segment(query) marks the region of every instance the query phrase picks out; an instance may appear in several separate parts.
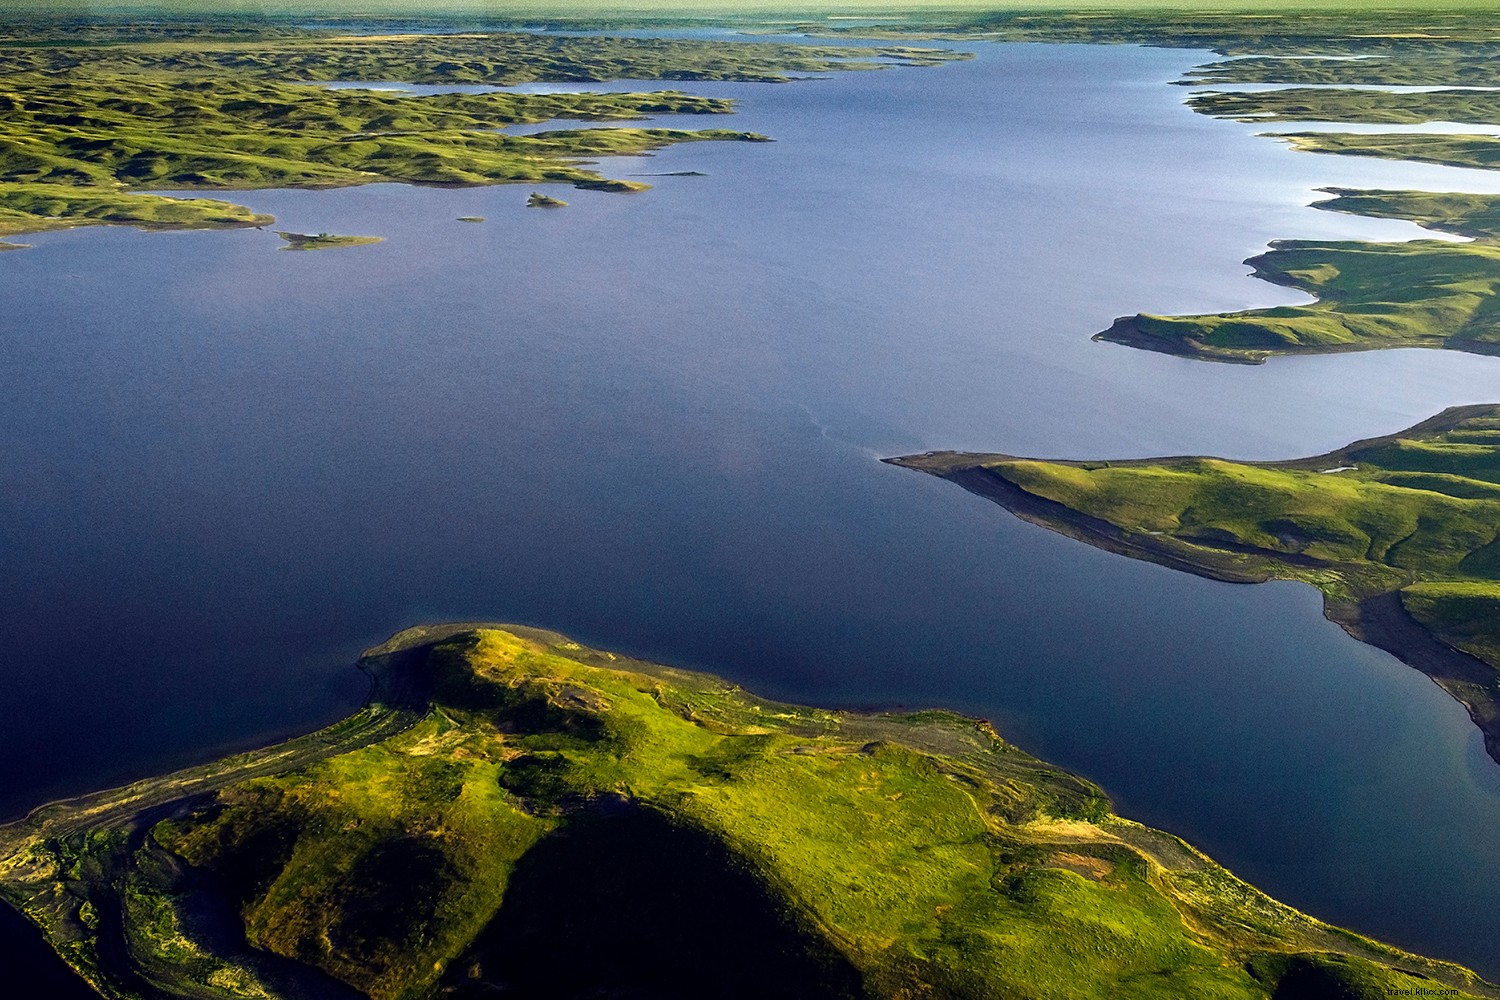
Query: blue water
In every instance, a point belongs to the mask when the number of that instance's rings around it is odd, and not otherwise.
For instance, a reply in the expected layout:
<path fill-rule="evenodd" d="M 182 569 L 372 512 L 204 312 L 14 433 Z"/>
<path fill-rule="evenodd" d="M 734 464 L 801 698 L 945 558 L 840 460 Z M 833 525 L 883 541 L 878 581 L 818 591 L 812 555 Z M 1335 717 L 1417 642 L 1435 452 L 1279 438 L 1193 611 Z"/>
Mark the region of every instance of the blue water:
<path fill-rule="evenodd" d="M 412 622 L 483 618 L 548 626 L 603 648 L 723 673 L 768 696 L 833 705 L 944 705 L 990 717 L 1016 743 L 1100 781 L 1126 815 L 1174 830 L 1282 899 L 1360 931 L 1500 973 L 1500 778 L 1461 709 L 1423 677 L 1322 620 L 1318 595 L 1301 585 L 1225 586 L 1109 555 L 1022 523 L 953 485 L 878 463 L 878 457 L 942 447 L 1081 457 L 1210 452 L 1248 458 L 1300 456 L 1408 425 L 1448 405 L 1496 399 L 1500 359 L 1411 351 L 1217 367 L 1089 341 L 1121 313 L 1237 308 L 1303 299 L 1249 278 L 1241 260 L 1277 237 L 1414 238 L 1417 226 L 1308 210 L 1317 186 L 1500 189 L 1500 174 L 1295 153 L 1245 126 L 1192 115 L 1169 82 L 1205 56 L 1125 47 L 989 45 L 967 64 L 858 73 L 787 85 L 670 84 L 744 102 L 732 126 L 774 135 L 776 144 L 699 143 L 601 166 L 611 176 L 694 170 L 635 197 L 546 187 L 572 205 L 549 213 L 523 207 L 531 187 L 242 192 L 233 196 L 292 230 L 385 235 L 382 245 L 322 253 L 279 253 L 273 232 L 168 233 L 86 230 L 29 237 L 36 249 L 0 256 L 0 633 L 7 637 L 3 812 L 251 745 L 337 718 L 364 693 L 349 664 L 361 648 Z"/>

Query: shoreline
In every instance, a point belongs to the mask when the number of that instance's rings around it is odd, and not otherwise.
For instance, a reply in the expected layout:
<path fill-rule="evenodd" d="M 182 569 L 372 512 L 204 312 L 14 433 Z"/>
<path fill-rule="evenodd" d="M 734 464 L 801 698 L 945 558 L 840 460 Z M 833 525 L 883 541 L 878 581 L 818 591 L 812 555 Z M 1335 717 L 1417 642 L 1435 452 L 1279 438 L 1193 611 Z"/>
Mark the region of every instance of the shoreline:
<path fill-rule="evenodd" d="M 1020 519 L 1103 550 L 1224 583 L 1253 584 L 1283 579 L 1307 582 L 1277 570 L 1286 564 L 1338 572 L 1342 565 L 1291 553 L 1272 556 L 1263 550 L 1234 551 L 1226 547 L 1221 562 L 1210 549 L 1190 548 L 1170 536 L 1131 531 L 1028 491 L 984 466 L 995 462 L 1032 460 L 1000 453 L 938 452 L 881 459 L 884 463 L 937 476 L 1001 506 Z M 1476 656 L 1450 645 L 1406 611 L 1399 588 L 1362 587 L 1356 572 L 1345 578 L 1354 600 L 1342 600 L 1321 590 L 1324 616 L 1352 637 L 1389 653 L 1405 664 L 1421 672 L 1462 705 L 1483 736 L 1486 753 L 1500 765 L 1500 699 L 1493 690 L 1497 671 Z M 1404 430 L 1359 441 L 1321 455 L 1282 461 L 1242 463 L 1258 467 L 1315 470 L 1344 465 L 1351 455 L 1421 433 L 1441 432 L 1490 409 L 1491 405 L 1457 406 Z M 1117 468 L 1209 459 L 1214 456 L 1169 456 L 1156 458 L 1113 460 L 1103 463 Z M 1051 464 L 1079 467 L 1100 465 L 1098 461 L 1048 460 Z"/>
<path fill-rule="evenodd" d="M 517 625 L 489 622 L 455 622 L 408 627 L 362 652 L 353 665 L 370 679 L 370 690 L 361 707 L 329 725 L 270 744 L 112 787 L 43 801 L 12 820 L 0 822 L 0 861 L 21 841 L 35 836 L 64 834 L 84 825 L 96 826 L 114 821 L 126 826 L 138 814 L 257 775 L 278 773 L 392 737 L 416 723 L 426 711 L 432 688 L 412 662 L 428 648 L 461 633 L 486 628 L 501 628 L 547 641 L 571 641 L 557 632 Z"/>
<path fill-rule="evenodd" d="M 475 689 L 455 678 L 487 677 L 513 691 L 523 688 L 569 718 L 609 717 L 617 701 L 638 700 L 661 726 L 695 728 L 725 739 L 781 740 L 766 761 L 814 759 L 849 769 L 864 795 L 870 768 L 907 776 L 904 753 L 930 762 L 922 780 L 955 800 L 959 814 L 981 816 L 986 829 L 1012 846 L 984 848 L 1010 879 L 1062 879 L 1071 891 L 1117 892 L 1116 879 L 1138 880 L 1176 910 L 1188 939 L 1223 952 L 1258 982 L 1302 981 L 1282 960 L 1325 970 L 1332 982 L 1351 961 L 1394 982 L 1431 981 L 1477 996 L 1500 997 L 1500 987 L 1461 965 L 1408 951 L 1280 903 L 1175 835 L 1117 815 L 1103 790 L 1081 777 L 1011 745 L 984 720 L 948 711 L 852 713 L 765 700 L 717 677 L 582 646 L 554 631 L 521 626 L 465 622 L 411 627 L 364 651 L 357 664 L 372 679 L 371 701 L 339 725 L 250 754 L 174 774 L 38 808 L 23 822 L 0 827 L 0 901 L 41 931 L 53 948 L 83 925 L 95 950 L 56 950 L 59 960 L 101 991 L 166 970 L 193 976 L 193 962 L 213 960 L 228 969 L 275 970 L 283 986 L 332 970 L 316 960 L 301 966 L 247 964 L 242 946 L 188 956 L 127 957 L 111 934 L 124 933 L 117 922 L 100 931 L 78 905 L 98 907 L 137 886 L 142 899 L 156 899 L 180 920 L 182 873 L 136 856 L 166 857 L 147 840 L 161 820 L 212 825 L 213 793 L 248 778 L 282 774 L 435 724 L 445 733 L 461 734 L 464 708 L 494 710 L 489 701 L 464 701 Z M 605 793 L 616 817 L 628 801 L 650 810 L 677 800 L 651 783 L 663 776 L 650 772 L 627 794 Z M 376 738 L 329 736 L 374 711 L 387 721 L 408 713 L 413 720 Z M 471 647 L 462 663 L 432 660 L 433 647 L 466 635 L 482 640 L 485 633 L 501 635 L 500 645 Z M 736 826 L 714 826 L 741 813 L 688 811 L 677 819 L 733 845 Z M 523 802 L 549 801 L 547 785 L 526 785 L 519 769 L 503 788 Z M 737 755 L 711 757 L 726 773 L 753 785 L 760 771 Z M 549 734 L 556 718 L 507 715 L 517 740 L 532 730 Z M 574 801 L 557 813 L 521 808 L 516 817 L 601 815 Z M 1004 910 L 1014 893 L 986 882 L 977 895 Z M 900 813 L 902 795 L 883 795 L 883 785 L 871 806 Z M 88 844 L 58 855 L 56 843 L 72 834 L 88 834 Z M 432 753 L 430 733 L 402 752 L 424 759 Z M 625 678 L 623 687 L 590 682 L 592 670 Z M 491 959 L 472 941 L 459 955 L 475 962 Z M 772 888 L 796 889 L 774 870 L 762 873 Z M 86 869 L 56 870 L 57 861 L 82 858 Z M 929 827 L 914 820 L 910 835 L 923 844 Z M 211 848 L 233 860 L 237 841 Z M 339 837 L 317 827 L 299 838 Z M 231 800 L 223 808 L 252 810 L 256 807 Z M 519 760 L 536 751 L 519 744 Z M 801 774 L 801 763 L 779 765 Z"/>
<path fill-rule="evenodd" d="M 1105 330 L 1090 337 L 1093 342 L 1108 343 L 1198 361 L 1254 366 L 1266 364 L 1271 358 L 1361 353 L 1388 350 L 1449 350 L 1484 356 L 1500 356 L 1500 345 L 1458 337 L 1413 338 L 1397 342 L 1352 342 L 1347 344 L 1300 347 L 1294 350 L 1266 348 L 1218 348 L 1191 337 L 1167 338 L 1144 332 L 1141 324 L 1144 314 L 1119 317 Z M 1252 277 L 1287 287 L 1297 287 L 1257 271 Z M 1244 262 L 1250 264 L 1254 258 Z"/>

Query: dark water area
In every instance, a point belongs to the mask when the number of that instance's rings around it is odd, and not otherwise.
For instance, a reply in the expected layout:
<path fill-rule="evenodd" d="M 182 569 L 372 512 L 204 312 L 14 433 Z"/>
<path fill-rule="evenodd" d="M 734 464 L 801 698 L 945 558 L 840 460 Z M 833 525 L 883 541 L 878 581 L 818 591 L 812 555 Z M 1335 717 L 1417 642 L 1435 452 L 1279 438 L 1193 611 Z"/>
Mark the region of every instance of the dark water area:
<path fill-rule="evenodd" d="M 56 1000 L 99 1000 L 100 994 L 61 961 L 38 929 L 9 907 L 0 902 L 0 964 L 8 990 L 21 990 L 18 995 Z"/>
<path fill-rule="evenodd" d="M 778 85 L 669 84 L 743 102 L 731 126 L 774 135 L 776 144 L 699 143 L 602 166 L 611 177 L 689 170 L 636 197 L 548 187 L 569 209 L 527 210 L 528 187 L 236 192 L 233 199 L 278 217 L 277 228 L 386 236 L 376 247 L 282 254 L 273 232 L 164 233 L 88 229 L 28 238 L 36 249 L 0 256 L 0 627 L 7 644 L 0 813 L 184 764 L 333 721 L 364 695 L 351 662 L 361 649 L 414 622 L 489 619 L 553 628 L 591 645 L 723 674 L 773 698 L 842 706 L 946 706 L 989 717 L 1012 741 L 1102 783 L 1126 815 L 1179 833 L 1272 894 L 1324 918 L 1500 976 L 1500 775 L 1462 709 L 1423 677 L 1326 623 L 1309 587 L 1222 585 L 1106 554 L 1023 523 L 953 485 L 879 463 L 878 457 L 944 447 L 1083 458 L 1207 452 L 1251 459 L 1305 455 L 1406 426 L 1453 404 L 1500 400 L 1500 359 L 1416 350 L 1219 367 L 1089 341 L 1121 313 L 1234 308 L 1302 300 L 1251 278 L 1240 261 L 1276 238 L 1412 238 L 1418 227 L 1307 209 L 1322 185 L 1500 191 L 1497 174 L 1294 153 L 1248 126 L 1194 116 L 1168 81 L 1207 56 L 1134 47 L 982 46 L 977 61 Z"/>

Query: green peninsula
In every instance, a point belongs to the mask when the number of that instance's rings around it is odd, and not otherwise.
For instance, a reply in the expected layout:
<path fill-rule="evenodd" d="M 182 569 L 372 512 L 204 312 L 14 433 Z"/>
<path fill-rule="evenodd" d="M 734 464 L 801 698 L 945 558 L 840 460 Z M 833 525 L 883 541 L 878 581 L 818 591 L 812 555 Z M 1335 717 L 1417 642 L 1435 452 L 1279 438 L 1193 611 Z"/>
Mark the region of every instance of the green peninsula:
<path fill-rule="evenodd" d="M 1010 746 L 988 723 L 941 712 L 895 715 L 836 712 L 765 701 L 723 681 L 584 648 L 555 634 L 508 626 L 411 629 L 362 659 L 375 684 L 371 706 L 349 722 L 287 745 L 41 810 L 0 831 L 0 894 L 39 925 L 64 958 L 108 997 L 416 997 L 549 996 L 1211 998 L 1379 997 L 1439 985 L 1463 996 L 1500 996 L 1500 989 L 1459 967 L 1414 956 L 1324 924 L 1266 897 L 1175 837 L 1115 816 L 1099 788 Z"/>
<path fill-rule="evenodd" d="M 123 225 L 148 230 L 203 228 L 246 228 L 271 224 L 275 219 L 222 201 L 135 194 L 124 191 L 56 184 L 0 183 L 0 236 L 65 229 L 89 225 Z"/>
<path fill-rule="evenodd" d="M 1314 44 L 1308 58 L 1289 58 L 1260 54 L 1206 65 L 1190 71 L 1184 85 L 1270 83 L 1298 86 L 1365 87 L 1402 86 L 1459 87 L 1490 87 L 1495 85 L 1494 65 L 1495 47 L 1500 37 L 1495 24 L 1477 26 L 1471 39 L 1457 42 L 1429 32 L 1426 24 L 1408 22 L 1405 33 L 1395 27 L 1396 37 L 1389 37 L 1384 46 L 1371 46 L 1359 37 L 1360 20 L 1344 20 L 1344 32 L 1330 32 L 1323 44 Z"/>
<path fill-rule="evenodd" d="M 1495 195 L 1368 189 L 1323 188 L 1323 192 L 1334 196 L 1315 205 L 1320 209 L 1371 217 L 1413 221 L 1426 228 L 1483 241 L 1500 241 L 1500 198 Z"/>
<path fill-rule="evenodd" d="M 1423 162 L 1449 166 L 1483 169 L 1500 168 L 1500 136 L 1456 134 L 1395 133 L 1382 134 L 1297 132 L 1275 134 L 1276 138 L 1284 139 L 1299 151 Z"/>
<path fill-rule="evenodd" d="M 1205 360 L 1258 364 L 1277 354 L 1324 353 L 1405 347 L 1446 348 L 1484 354 L 1500 354 L 1500 313 L 1495 304 L 1500 285 L 1500 195 L 1333 190 L 1335 197 L 1316 206 L 1328 210 L 1410 220 L 1474 239 L 1467 243 L 1427 240 L 1398 243 L 1276 241 L 1269 252 L 1247 260 L 1257 277 L 1318 295 L 1315 303 L 1227 313 L 1185 316 L 1138 315 L 1121 318 L 1095 339 Z"/>
<path fill-rule="evenodd" d="M 1409 92 L 1356 89 L 1289 87 L 1283 89 L 1242 92 L 1207 92 L 1191 95 L 1187 105 L 1202 114 L 1252 123 L 1281 121 L 1389 124 L 1417 124 L 1433 122 L 1500 124 L 1500 91 L 1455 89 Z"/>
<path fill-rule="evenodd" d="M 1492 9 L 1471 5 L 1452 9 L 1452 0 L 1438 0 L 1436 4 L 1377 9 L 1293 7 L 1289 4 L 1257 11 L 1128 2 L 1101 3 L 1072 10 L 1042 7 L 964 11 L 903 9 L 901 18 L 872 26 L 864 22 L 843 28 L 825 21 L 804 23 L 801 28 L 815 34 L 846 34 L 861 38 L 924 37 L 1058 43 L 1131 44 L 1212 51 L 1238 59 L 1209 68 L 1237 80 L 1236 67 L 1243 63 L 1246 83 L 1257 73 L 1272 74 L 1283 61 L 1296 70 L 1321 67 L 1329 55 L 1360 54 L 1360 64 L 1349 71 L 1370 82 L 1382 82 L 1381 71 L 1389 62 L 1419 60 L 1436 65 L 1460 60 L 1477 64 L 1500 38 L 1500 20 Z"/>
<path fill-rule="evenodd" d="M 1066 462 L 943 452 L 889 460 L 894 464 L 938 475 L 999 503 L 1022 518 L 1114 552 L 1233 583 L 1288 579 L 1309 583 L 1324 592 L 1326 615 L 1357 637 L 1387 650 L 1430 676 L 1465 706 L 1483 732 L 1489 754 L 1500 762 L 1500 405 L 1457 407 L 1395 435 L 1363 441 L 1329 454 L 1286 462 L 1244 463 L 1212 458 L 1172 458 L 1098 462 Z"/>

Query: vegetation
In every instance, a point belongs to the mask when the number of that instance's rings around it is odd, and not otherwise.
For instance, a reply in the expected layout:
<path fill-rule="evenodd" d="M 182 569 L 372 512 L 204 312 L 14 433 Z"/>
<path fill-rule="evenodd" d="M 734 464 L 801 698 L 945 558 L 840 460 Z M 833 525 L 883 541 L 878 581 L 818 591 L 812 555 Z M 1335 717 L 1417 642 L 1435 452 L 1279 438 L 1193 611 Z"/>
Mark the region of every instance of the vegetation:
<path fill-rule="evenodd" d="M 1249 464 L 1202 457 L 1099 462 L 1064 462 L 944 453 L 893 460 L 898 464 L 945 476 L 1045 526 L 1108 549 L 1220 579 L 1251 583 L 1274 578 L 1306 581 L 1323 591 L 1329 616 L 1358 636 L 1390 650 L 1426 672 L 1464 704 L 1484 732 L 1490 753 L 1500 761 L 1500 405 L 1456 408 L 1397 435 L 1355 443 L 1336 453 L 1287 462 Z"/>
<path fill-rule="evenodd" d="M 1194 94 L 1187 103 L 1202 114 L 1248 122 L 1292 121 L 1344 122 L 1386 124 L 1415 124 L 1431 122 L 1451 122 L 1500 124 L 1500 92 L 1456 89 L 1419 92 L 1393 92 L 1376 90 L 1292 87 L 1276 90 L 1241 92 L 1210 92 Z"/>
<path fill-rule="evenodd" d="M 864 24 L 843 29 L 824 22 L 809 22 L 804 28 L 822 34 L 856 33 L 860 37 L 947 37 L 1020 41 L 1131 44 L 1206 50 L 1244 58 L 1233 64 L 1215 64 L 1232 76 L 1239 61 L 1275 75 L 1275 63 L 1286 61 L 1293 69 L 1321 61 L 1287 57 L 1359 54 L 1375 65 L 1377 59 L 1407 61 L 1412 57 L 1481 58 L 1487 44 L 1500 41 L 1500 17 L 1492 6 L 1449 9 L 1359 10 L 1336 0 L 1330 11 L 1306 2 L 1248 13 L 1242 9 L 1211 10 L 1191 3 L 1192 10 L 1173 10 L 1171 4 L 1098 4 L 1087 10 L 1044 9 L 992 10 L 974 13 L 918 14 L 904 22 L 895 22 L 872 29 Z"/>
<path fill-rule="evenodd" d="M 1383 52 L 1373 52 L 1356 39 L 1331 39 L 1314 58 L 1280 58 L 1268 55 L 1256 55 L 1202 66 L 1190 73 L 1184 83 L 1192 85 L 1209 84 L 1270 83 L 1300 86 L 1371 87 L 1390 86 L 1473 87 L 1494 87 L 1494 46 L 1500 39 L 1492 27 L 1484 32 L 1482 44 L 1445 44 L 1440 40 L 1412 38 L 1390 41 Z M 1323 56 L 1358 54 L 1360 59 L 1330 59 Z"/>
<path fill-rule="evenodd" d="M 275 221 L 269 216 L 256 214 L 247 209 L 215 200 L 174 198 L 60 184 L 0 183 L 0 236 L 101 224 L 133 226 L 144 229 L 222 228 L 262 226 Z"/>
<path fill-rule="evenodd" d="M 621 79 L 782 82 L 804 74 L 884 68 L 886 62 L 930 65 L 969 57 L 942 49 L 905 46 L 863 47 L 683 39 L 562 36 L 529 32 L 492 31 L 372 34 L 272 28 L 265 36 L 225 40 L 161 39 L 81 44 L 69 43 L 0 45 L 0 71 L 7 76 L 35 73 L 96 78 L 119 75 L 137 77 L 166 72 L 178 78 L 226 77 L 263 82 L 396 81 L 423 84 L 475 84 L 508 85 L 538 81 L 600 82 Z"/>
<path fill-rule="evenodd" d="M 1500 137 L 1483 135 L 1415 134 L 1355 134 L 1306 132 L 1278 134 L 1300 151 L 1405 160 L 1471 168 L 1492 169 L 1500 167 Z"/>
<path fill-rule="evenodd" d="M 373 244 L 382 242 L 382 237 L 337 235 L 328 233 L 304 234 L 289 232 L 276 233 L 287 243 L 280 249 L 295 251 L 312 251 Z"/>
<path fill-rule="evenodd" d="M 1500 197 L 1493 195 L 1412 191 L 1364 190 L 1324 188 L 1332 198 L 1316 203 L 1316 207 L 1326 210 L 1372 217 L 1411 220 L 1427 228 L 1485 241 L 1500 241 Z"/>
<path fill-rule="evenodd" d="M 1495 220 L 1500 217 L 1500 198 L 1491 195 L 1339 191 L 1319 208 L 1419 221 L 1476 238 L 1471 244 L 1423 240 L 1401 243 L 1277 241 L 1268 253 L 1247 260 L 1259 277 L 1320 296 L 1312 305 L 1275 307 L 1241 312 L 1190 316 L 1138 315 L 1119 319 L 1096 339 L 1207 360 L 1258 363 L 1275 354 L 1320 353 L 1399 347 L 1447 348 L 1487 354 L 1500 353 L 1500 316 L 1493 297 L 1500 288 L 1500 242 L 1496 239 Z"/>
<path fill-rule="evenodd" d="M 1440 982 L 1479 997 L 1500 992 L 1459 967 L 1419 958 L 1320 923 L 1260 894 L 1176 838 L 1114 816 L 1098 788 L 1009 746 L 988 724 L 937 711 L 904 716 L 843 713 L 767 702 L 716 679 L 624 659 L 530 629 L 416 630 L 367 655 L 365 666 L 403 701 L 409 728 L 355 748 L 331 739 L 325 756 L 237 781 L 228 767 L 216 793 L 175 783 L 183 795 L 144 813 L 92 810 L 95 822 L 37 820 L 7 833 L 0 887 L 107 996 L 135 996 L 144 982 L 162 996 L 267 997 L 316 995 L 317 972 L 377 999 L 537 990 L 559 997 L 638 992 L 667 996 L 1064 997 L 1286 997 L 1307 981 L 1360 998 Z"/>
<path fill-rule="evenodd" d="M 504 126 L 559 118 L 607 121 L 661 114 L 725 114 L 732 103 L 674 92 L 642 94 L 411 94 L 311 86 L 323 81 L 399 80 L 420 82 L 509 84 L 537 80 L 597 81 L 618 78 L 784 80 L 792 73 L 882 67 L 873 57 L 916 66 L 955 57 L 946 52 L 898 47 L 859 50 L 810 46 L 587 37 L 560 38 L 524 33 L 359 36 L 276 27 L 260 37 L 244 38 L 245 25 L 215 33 L 209 24 L 204 38 L 128 30 L 82 42 L 66 32 L 58 41 L 0 46 L 0 235 L 103 222 L 158 227 L 261 225 L 271 220 L 225 202 L 167 199 L 134 191 L 341 186 L 383 181 L 430 184 L 561 183 L 613 191 L 644 190 L 642 182 L 605 179 L 585 166 L 585 157 L 642 154 L 674 142 L 764 138 L 735 131 L 625 128 L 569 130 L 522 136 L 504 135 Z"/>
<path fill-rule="evenodd" d="M 567 202 L 538 192 L 534 192 L 528 197 L 527 207 L 552 208 L 567 207 Z"/>

